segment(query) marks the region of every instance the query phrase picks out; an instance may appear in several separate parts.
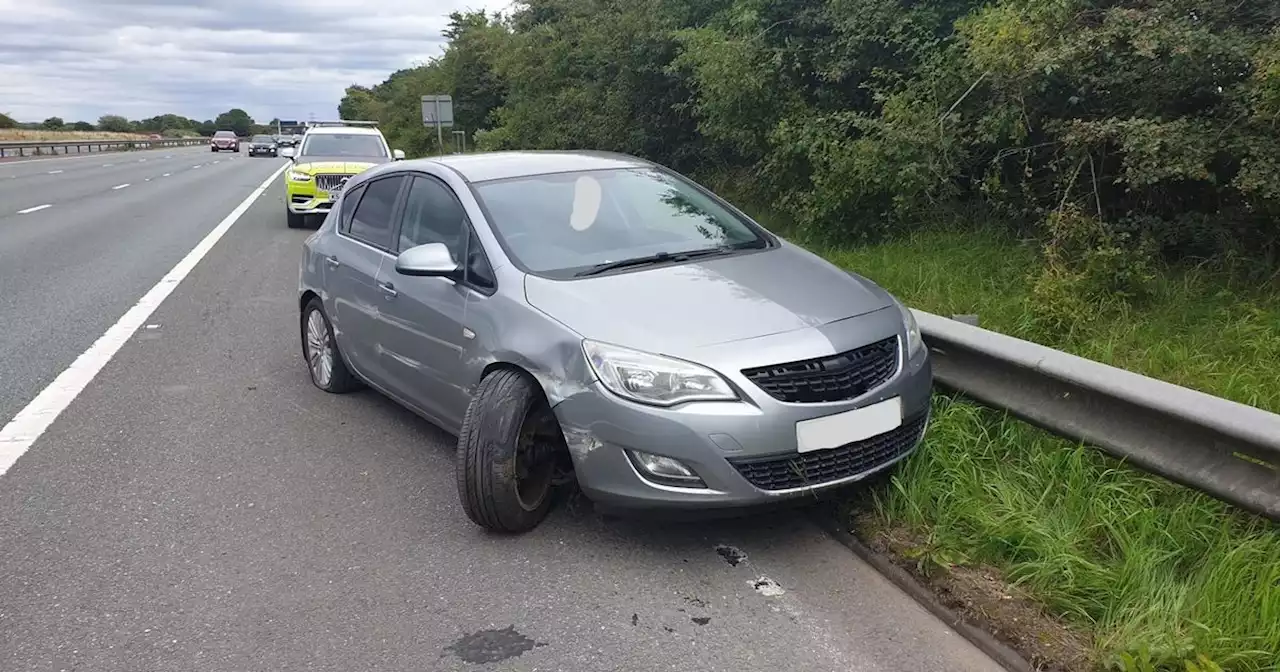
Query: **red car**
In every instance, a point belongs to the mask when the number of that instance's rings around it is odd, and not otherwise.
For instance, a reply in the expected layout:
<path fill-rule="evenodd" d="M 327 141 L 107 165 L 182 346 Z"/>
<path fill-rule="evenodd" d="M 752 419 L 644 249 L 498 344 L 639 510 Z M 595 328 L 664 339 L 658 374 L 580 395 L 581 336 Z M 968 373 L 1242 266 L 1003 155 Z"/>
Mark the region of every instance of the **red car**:
<path fill-rule="evenodd" d="M 238 136 L 232 131 L 226 130 L 216 131 L 210 141 L 211 151 L 216 152 L 224 150 L 230 150 L 238 153 L 240 150 L 240 142 Z"/>

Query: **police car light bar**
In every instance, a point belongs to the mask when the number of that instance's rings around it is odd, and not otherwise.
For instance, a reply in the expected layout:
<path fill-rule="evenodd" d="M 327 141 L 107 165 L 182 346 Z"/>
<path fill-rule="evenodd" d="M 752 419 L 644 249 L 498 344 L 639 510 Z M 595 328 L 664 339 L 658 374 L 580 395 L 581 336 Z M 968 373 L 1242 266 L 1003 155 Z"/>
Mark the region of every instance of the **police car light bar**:
<path fill-rule="evenodd" d="M 338 120 L 334 121 L 307 121 L 307 127 L 338 126 L 363 126 L 374 127 L 378 126 L 378 121 L 354 120 Z"/>

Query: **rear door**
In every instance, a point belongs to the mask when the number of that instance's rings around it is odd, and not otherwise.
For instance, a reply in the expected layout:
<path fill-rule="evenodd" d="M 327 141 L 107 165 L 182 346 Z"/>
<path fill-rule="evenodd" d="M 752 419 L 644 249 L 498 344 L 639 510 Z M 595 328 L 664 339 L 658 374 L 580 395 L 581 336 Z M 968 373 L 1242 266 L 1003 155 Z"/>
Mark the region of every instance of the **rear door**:
<path fill-rule="evenodd" d="M 375 326 L 385 298 L 385 292 L 378 287 L 376 280 L 380 267 L 394 263 L 392 237 L 402 189 L 407 180 L 402 173 L 370 181 L 363 186 L 363 193 L 350 219 L 341 218 L 333 247 L 324 262 L 334 310 L 332 320 L 339 346 L 360 375 L 378 385 L 387 385 L 386 369 L 380 356 L 381 348 Z"/>

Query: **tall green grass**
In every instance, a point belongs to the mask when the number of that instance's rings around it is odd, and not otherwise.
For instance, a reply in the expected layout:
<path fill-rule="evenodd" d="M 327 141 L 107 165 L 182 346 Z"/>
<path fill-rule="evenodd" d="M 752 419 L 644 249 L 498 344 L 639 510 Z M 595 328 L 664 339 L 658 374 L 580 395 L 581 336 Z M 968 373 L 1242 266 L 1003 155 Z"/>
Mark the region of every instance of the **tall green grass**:
<path fill-rule="evenodd" d="M 875 529 L 906 529 L 925 546 L 914 553 L 995 568 L 1064 621 L 1090 637 L 1099 668 L 1123 655 L 1149 651 L 1157 670 L 1186 670 L 1184 661 L 1203 653 L 1227 670 L 1280 670 L 1280 530 L 1269 522 L 1244 515 L 1212 499 L 1128 467 L 1093 450 L 1066 442 L 997 412 L 940 396 L 926 444 L 874 500 Z M 1273 411 L 1280 411 L 1280 298 L 1274 288 L 1242 286 L 1209 270 L 1164 270 L 1151 300 L 1064 340 L 1036 332 L 1027 279 L 1036 262 L 1036 247 L 996 232 L 945 231 L 915 234 L 894 242 L 856 249 L 822 250 L 834 262 L 868 276 L 914 307 L 941 314 L 978 313 L 984 327 L 1041 342 L 1090 358 Z"/>
<path fill-rule="evenodd" d="M 1036 264 L 1036 246 L 994 231 L 956 231 L 917 233 L 897 241 L 855 249 L 832 249 L 823 251 L 830 260 L 873 279 L 913 307 L 944 315 L 975 312 L 986 328 L 1050 345 L 1068 352 L 1274 412 L 1280 412 L 1280 285 L 1250 287 L 1207 268 L 1162 269 L 1149 300 L 1066 340 L 1038 332 L 1033 320 L 1028 278 Z"/>

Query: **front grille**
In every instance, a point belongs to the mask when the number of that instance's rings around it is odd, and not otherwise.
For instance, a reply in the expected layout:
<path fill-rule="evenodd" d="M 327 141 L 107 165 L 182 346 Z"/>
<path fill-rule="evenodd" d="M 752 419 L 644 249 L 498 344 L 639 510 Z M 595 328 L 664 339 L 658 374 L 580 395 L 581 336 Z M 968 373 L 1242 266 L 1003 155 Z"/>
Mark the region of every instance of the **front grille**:
<path fill-rule="evenodd" d="M 798 403 L 814 403 L 844 401 L 856 398 L 890 379 L 898 370 L 897 336 L 894 336 L 856 349 L 830 356 L 801 361 L 743 370 L 744 375 L 772 397 L 783 402 Z"/>
<path fill-rule="evenodd" d="M 326 192 L 336 193 L 341 191 L 345 180 L 349 179 L 350 175 L 332 174 L 319 174 L 315 176 L 317 188 Z"/>
<path fill-rule="evenodd" d="M 855 476 L 877 468 L 901 456 L 913 448 L 920 438 L 926 424 L 927 416 L 927 412 L 907 421 L 895 429 L 865 440 L 830 449 L 813 452 L 729 460 L 739 473 L 754 486 L 763 490 L 776 491 L 824 484 Z"/>

